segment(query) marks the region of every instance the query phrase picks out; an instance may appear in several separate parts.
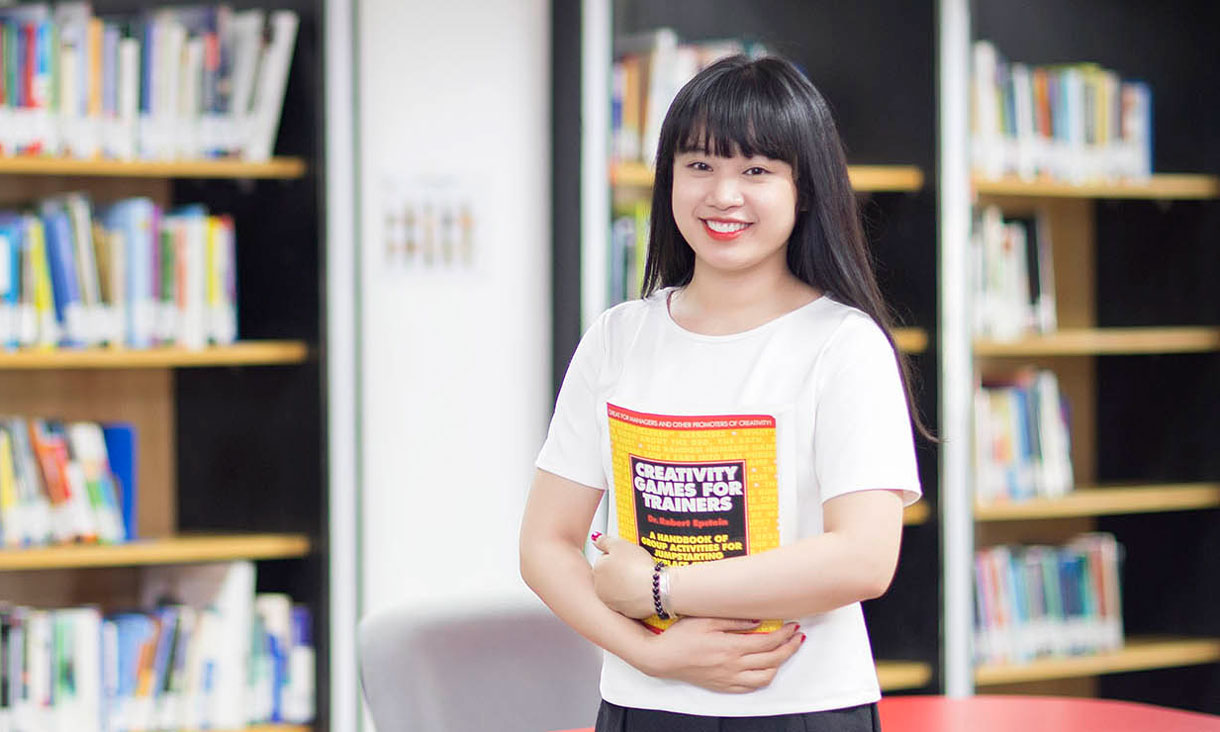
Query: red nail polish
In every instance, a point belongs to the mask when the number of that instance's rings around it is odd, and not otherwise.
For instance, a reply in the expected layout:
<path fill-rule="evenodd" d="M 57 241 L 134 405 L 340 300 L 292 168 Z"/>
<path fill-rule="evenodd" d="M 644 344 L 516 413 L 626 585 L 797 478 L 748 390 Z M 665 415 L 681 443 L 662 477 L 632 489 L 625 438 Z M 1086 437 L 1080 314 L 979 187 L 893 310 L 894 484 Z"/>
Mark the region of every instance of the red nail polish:
<path fill-rule="evenodd" d="M 591 536 L 592 541 L 596 542 L 602 535 L 601 532 L 593 532 Z"/>
<path fill-rule="evenodd" d="M 802 633 L 800 643 L 802 644 L 804 643 L 806 639 L 806 635 Z"/>
<path fill-rule="evenodd" d="M 801 627 L 799 624 L 796 624 L 794 631 L 799 631 Z"/>

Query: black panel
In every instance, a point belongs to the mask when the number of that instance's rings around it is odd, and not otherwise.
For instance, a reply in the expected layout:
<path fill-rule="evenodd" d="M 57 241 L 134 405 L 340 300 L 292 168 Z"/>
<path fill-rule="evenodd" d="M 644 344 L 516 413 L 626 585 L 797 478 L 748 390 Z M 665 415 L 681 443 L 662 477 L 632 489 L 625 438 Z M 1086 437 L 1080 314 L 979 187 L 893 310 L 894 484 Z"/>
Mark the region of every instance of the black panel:
<path fill-rule="evenodd" d="M 1216 29 L 1220 27 L 1220 6 L 1210 0 L 1179 0 L 1163 3 L 1134 0 L 1020 0 L 975 1 L 973 11 L 974 37 L 994 41 L 1001 54 L 1011 60 L 1038 64 L 1095 62 L 1117 71 L 1122 77 L 1145 80 L 1151 85 L 1154 103 L 1154 170 L 1177 172 L 1213 172 L 1220 169 L 1220 83 L 1220 45 L 1215 42 Z"/>
<path fill-rule="evenodd" d="M 581 266 L 581 73 L 581 2 L 557 2 L 552 4 L 551 26 L 552 78 L 552 174 L 551 185 L 552 219 L 552 382 L 556 395 L 581 334 L 580 276 Z"/>
<path fill-rule="evenodd" d="M 1143 516 L 1113 517 L 1099 521 L 1099 529 L 1114 532 L 1125 549 L 1122 579 L 1124 624 L 1128 634 L 1201 636 L 1214 638 L 1220 636 L 1220 575 L 1215 571 L 1216 557 L 1220 557 L 1220 510 Z M 1103 678 L 1100 691 L 1104 695 L 1220 714 L 1220 667 L 1213 663 L 1204 667 L 1170 670 Z"/>

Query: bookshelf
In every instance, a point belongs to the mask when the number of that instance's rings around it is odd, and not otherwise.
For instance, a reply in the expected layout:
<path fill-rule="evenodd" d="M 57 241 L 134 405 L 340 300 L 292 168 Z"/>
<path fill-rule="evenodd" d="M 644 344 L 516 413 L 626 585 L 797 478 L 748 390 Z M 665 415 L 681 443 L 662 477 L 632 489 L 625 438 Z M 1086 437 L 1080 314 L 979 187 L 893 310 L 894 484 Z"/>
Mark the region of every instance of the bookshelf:
<path fill-rule="evenodd" d="M 253 162 L 236 159 L 175 160 L 171 161 L 126 161 L 99 159 L 81 160 L 66 158 L 30 157 L 0 157 L 0 175 L 76 176 L 126 178 L 263 179 L 298 179 L 306 174 L 306 164 L 303 159 L 294 157 L 276 158 L 263 162 Z"/>
<path fill-rule="evenodd" d="M 1062 328 L 1051 334 L 1027 337 L 1013 342 L 975 340 L 974 352 L 977 357 L 1014 357 L 1126 355 L 1182 353 L 1200 353 L 1220 351 L 1220 328 L 1204 327 L 1143 327 L 1139 328 Z"/>
<path fill-rule="evenodd" d="M 148 565 L 167 565 L 247 559 L 282 559 L 306 557 L 312 547 L 307 536 L 293 534 L 182 535 L 156 539 L 140 540 L 116 545 L 82 544 L 0 551 L 0 572 L 12 571 L 98 567 L 122 567 Z"/>
<path fill-rule="evenodd" d="M 980 686 L 988 686 L 1060 679 L 1071 679 L 1098 675 L 1151 670 L 1220 662 L 1220 640 L 1161 637 L 1130 638 L 1122 649 L 1116 652 L 1100 653 L 1095 655 L 1044 659 L 1021 665 L 988 665 L 975 668 L 975 681 Z"/>
<path fill-rule="evenodd" d="M 974 504 L 974 520 L 981 522 L 1032 520 L 1198 510 L 1220 508 L 1220 484 L 1214 483 L 1108 486 L 1076 486 L 1073 491 L 1060 498 L 1041 498 L 1018 502 Z"/>
<path fill-rule="evenodd" d="M 8 602 L 47 607 L 94 604 L 108 610 L 137 607 L 140 573 L 163 566 L 173 573 L 199 563 L 252 560 L 257 563 L 257 592 L 285 593 L 312 610 L 317 721 L 308 725 L 256 724 L 229 732 L 324 732 L 331 727 L 329 560 L 327 491 L 326 250 L 322 195 L 327 192 L 323 52 L 325 7 L 320 3 L 286 0 L 243 5 L 295 11 L 300 18 L 273 156 L 263 163 L 230 158 L 127 161 L 38 157 L 0 157 L 0 208 L 19 207 L 60 192 L 83 191 L 97 204 L 143 195 L 163 206 L 199 202 L 212 212 L 232 214 L 237 234 L 237 276 L 240 340 L 230 346 L 201 348 L 23 350 L 0 353 L 0 413 L 133 423 L 138 436 L 137 542 L 114 545 L 71 545 L 0 551 L 0 593 Z M 150 6 L 133 0 L 95 0 L 92 11 L 99 16 L 138 13 Z"/>
<path fill-rule="evenodd" d="M 1118 8 L 1103 21 L 1087 9 L 1044 1 L 1015 6 L 994 0 L 942 3 L 940 44 L 942 141 L 940 190 L 941 313 L 939 346 L 944 444 L 942 475 L 945 609 L 945 688 L 949 694 L 1014 693 L 1093 695 L 1220 712 L 1213 689 L 1220 680 L 1220 625 L 1216 609 L 1216 509 L 1220 507 L 1220 467 L 1210 448 L 1184 449 L 1186 444 L 1214 445 L 1220 431 L 1213 417 L 1220 337 L 1220 309 L 1209 275 L 1220 207 L 1220 137 L 1198 121 L 1198 110 L 1220 107 L 1210 76 L 1195 69 L 1195 54 L 1210 46 L 1205 35 L 1179 25 L 1169 13 L 1145 14 Z M 1071 184 L 1047 179 L 987 178 L 971 171 L 968 141 L 972 42 L 987 38 L 1005 58 L 1037 65 L 1092 61 L 1148 82 L 1154 94 L 1154 171 L 1147 180 Z M 1118 651 L 1044 658 L 1021 664 L 973 663 L 974 550 L 1005 544 L 1059 544 L 1089 530 L 1114 533 L 1126 556 L 1119 566 L 1125 641 Z M 1075 489 L 1062 497 L 982 503 L 975 498 L 972 397 L 979 376 L 1002 375 L 1023 366 L 1051 369 L 1068 402 Z M 1058 330 L 1011 340 L 978 339 L 972 335 L 969 248 L 972 207 L 997 206 L 1005 216 L 1041 217 L 1051 238 Z M 1161 61 L 1145 64 L 1143 53 L 1153 46 L 1170 50 Z M 1215 20 L 1216 9 L 1201 2 L 1187 4 Z"/>
<path fill-rule="evenodd" d="M 1220 179 L 1213 175 L 1197 174 L 1155 174 L 1146 181 L 1136 181 L 1109 183 L 1070 184 L 1051 180 L 1025 180 L 1011 176 L 994 179 L 974 177 L 973 188 L 977 194 L 995 196 L 1032 196 L 1043 198 L 1111 199 L 1174 200 L 1211 199 L 1220 195 Z"/>
<path fill-rule="evenodd" d="M 606 285 L 612 207 L 649 196 L 654 174 L 645 163 L 614 163 L 605 152 L 610 150 L 610 81 L 614 39 L 668 27 L 684 42 L 729 38 L 756 40 L 802 65 L 832 105 L 848 150 L 850 179 L 859 196 L 884 295 L 897 311 L 901 326 L 894 333 L 897 346 L 911 357 L 919 378 L 920 409 L 934 430 L 937 422 L 936 334 L 935 186 L 931 184 L 935 164 L 934 7 L 930 2 L 915 8 L 896 0 L 873 0 L 854 4 L 762 2 L 743 15 L 742 4 L 728 1 L 651 3 L 634 0 L 593 0 L 575 5 L 559 4 L 552 8 L 553 108 L 553 381 L 557 389 L 584 326 L 609 304 Z M 934 448 L 920 444 L 919 458 L 925 499 L 906 511 L 902 560 L 889 594 L 865 606 L 880 681 L 886 692 L 939 691 L 940 651 L 937 459 Z M 865 44 L 876 51 L 864 57 L 840 52 L 845 44 Z M 902 23 L 877 24 L 876 18 L 900 18 Z"/>
<path fill-rule="evenodd" d="M 883 692 L 891 692 L 927 688 L 933 681 L 933 668 L 930 664 L 918 662 L 890 661 L 879 661 L 876 665 L 879 684 Z"/>
<path fill-rule="evenodd" d="M 288 365 L 304 363 L 309 356 L 309 349 L 306 343 L 297 341 L 267 341 L 241 342 L 226 346 L 217 346 L 200 349 L 189 349 L 181 347 L 160 347 L 144 349 L 111 348 L 40 350 L 23 350 L 0 352 L 0 371 L 23 370 L 196 368 L 229 366 Z"/>

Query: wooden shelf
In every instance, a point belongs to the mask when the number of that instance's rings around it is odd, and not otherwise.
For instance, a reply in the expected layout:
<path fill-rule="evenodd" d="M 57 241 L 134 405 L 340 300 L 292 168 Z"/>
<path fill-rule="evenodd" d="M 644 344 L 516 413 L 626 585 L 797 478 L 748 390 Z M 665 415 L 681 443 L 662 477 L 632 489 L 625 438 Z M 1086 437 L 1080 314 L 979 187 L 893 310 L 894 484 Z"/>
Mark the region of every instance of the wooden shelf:
<path fill-rule="evenodd" d="M 250 162 L 238 159 L 218 159 L 159 161 L 125 161 L 101 159 L 85 160 L 31 156 L 27 157 L 0 157 L 0 175 L 86 176 L 95 177 L 146 178 L 183 178 L 282 179 L 302 178 L 307 170 L 304 160 L 297 158 L 273 158 L 264 162 Z"/>
<path fill-rule="evenodd" d="M 209 732 L 313 732 L 313 727 L 306 725 L 274 724 L 257 724 L 233 730 L 212 730 Z"/>
<path fill-rule="evenodd" d="M 927 663 L 907 661 L 891 661 L 877 660 L 876 666 L 879 683 L 882 691 L 891 691 L 924 688 L 932 683 L 932 667 Z"/>
<path fill-rule="evenodd" d="M 99 369 L 177 368 L 198 367 L 296 364 L 308 358 L 308 348 L 305 343 L 296 341 L 246 341 L 227 346 L 218 346 L 195 350 L 178 347 L 157 347 L 145 349 L 102 348 L 80 349 L 26 349 L 0 353 L 0 370 Z"/>
<path fill-rule="evenodd" d="M 1026 664 L 1003 664 L 980 666 L 975 670 L 975 683 L 980 686 L 1093 676 L 1103 674 L 1195 665 L 1220 661 L 1220 638 L 1187 638 L 1147 637 L 1129 640 L 1124 648 L 1116 652 L 1059 658 L 1042 659 Z"/>
<path fill-rule="evenodd" d="M 63 569 L 149 565 L 167 565 L 243 559 L 271 559 L 303 557 L 310 552 L 310 542 L 306 536 L 294 534 L 237 534 L 233 535 L 191 535 L 138 541 L 113 545 L 80 544 L 0 551 L 0 571 Z"/>
<path fill-rule="evenodd" d="M 927 522 L 930 516 L 930 509 L 926 499 L 921 500 L 905 508 L 904 511 L 903 521 L 904 525 L 921 525 Z"/>
<path fill-rule="evenodd" d="M 974 355 L 982 357 L 1014 357 L 1145 354 L 1204 352 L 1220 350 L 1220 327 L 1149 327 L 1142 328 L 1065 329 L 1046 335 L 1031 336 L 1012 341 L 975 340 Z"/>
<path fill-rule="evenodd" d="M 1014 177 L 1006 177 L 998 179 L 974 178 L 973 182 L 975 190 L 979 195 L 1014 196 L 1049 198 L 1106 198 L 1178 200 L 1191 199 L 1211 199 L 1220 197 L 1220 178 L 1209 175 L 1179 174 L 1158 174 L 1143 182 L 1093 183 L 1080 185 L 1048 180 L 1027 181 Z"/>
<path fill-rule="evenodd" d="M 929 338 L 927 332 L 921 328 L 894 328 L 893 334 L 897 347 L 904 352 L 913 354 L 922 353 L 927 350 Z"/>
<path fill-rule="evenodd" d="M 886 166 L 880 165 L 851 165 L 849 169 L 849 175 L 853 188 L 858 192 L 916 192 L 922 189 L 924 182 L 923 172 L 917 167 L 901 165 Z M 636 188 L 647 188 L 653 185 L 653 171 L 647 166 L 640 163 L 611 166 L 611 182 L 613 186 Z"/>
<path fill-rule="evenodd" d="M 1173 484 L 1081 487 L 1063 497 L 1051 499 L 1041 498 L 1025 501 L 975 505 L 974 516 L 976 521 L 995 521 L 1026 520 L 1194 510 L 1220 508 L 1220 483 L 1199 483 L 1195 484 Z"/>

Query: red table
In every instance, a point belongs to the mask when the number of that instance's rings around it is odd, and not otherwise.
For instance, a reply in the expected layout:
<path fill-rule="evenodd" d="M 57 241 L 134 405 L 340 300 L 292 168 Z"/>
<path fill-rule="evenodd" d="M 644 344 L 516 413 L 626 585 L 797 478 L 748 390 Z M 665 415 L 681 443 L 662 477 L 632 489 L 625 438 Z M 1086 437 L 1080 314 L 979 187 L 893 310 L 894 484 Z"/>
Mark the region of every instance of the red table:
<path fill-rule="evenodd" d="M 1209 715 L 1129 702 L 1058 697 L 1005 696 L 995 695 L 953 699 L 937 696 L 908 696 L 884 698 L 879 705 L 883 732 L 1220 732 L 1220 716 Z M 565 732 L 593 732 L 591 728 Z"/>
<path fill-rule="evenodd" d="M 883 732 L 1215 732 L 1220 732 L 1220 717 L 1136 703 L 1109 700 L 1048 697 L 986 695 L 959 699 L 928 696 L 886 697 L 879 706 Z"/>

